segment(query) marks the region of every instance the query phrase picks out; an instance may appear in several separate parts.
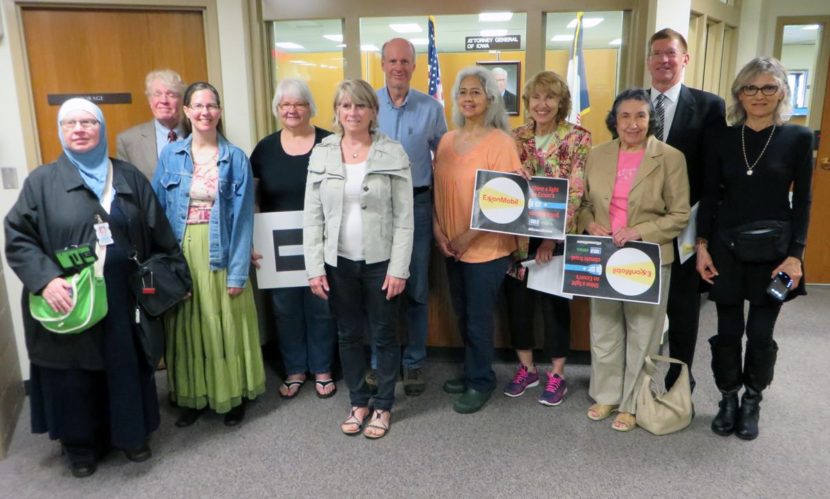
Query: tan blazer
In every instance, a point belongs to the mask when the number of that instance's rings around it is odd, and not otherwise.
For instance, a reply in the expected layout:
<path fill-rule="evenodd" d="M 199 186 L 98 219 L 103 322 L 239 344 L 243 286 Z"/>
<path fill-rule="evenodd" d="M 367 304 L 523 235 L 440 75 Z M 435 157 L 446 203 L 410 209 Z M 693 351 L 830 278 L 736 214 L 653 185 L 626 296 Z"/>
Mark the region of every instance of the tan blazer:
<path fill-rule="evenodd" d="M 674 258 L 673 241 L 688 224 L 690 211 L 689 200 L 689 186 L 684 155 L 678 150 L 650 136 L 647 141 L 644 158 L 632 184 L 628 199 L 627 215 L 628 225 L 640 233 L 643 241 L 661 244 L 662 265 L 673 263 Z M 587 157 L 585 173 L 585 194 L 577 217 L 578 232 L 582 233 L 592 221 L 610 229 L 609 207 L 615 183 L 619 149 L 619 138 L 595 147 Z"/>
<path fill-rule="evenodd" d="M 138 168 L 151 181 L 157 165 L 158 159 L 154 121 L 152 120 L 133 127 L 121 133 L 117 137 L 117 145 L 116 158 L 129 162 Z"/>

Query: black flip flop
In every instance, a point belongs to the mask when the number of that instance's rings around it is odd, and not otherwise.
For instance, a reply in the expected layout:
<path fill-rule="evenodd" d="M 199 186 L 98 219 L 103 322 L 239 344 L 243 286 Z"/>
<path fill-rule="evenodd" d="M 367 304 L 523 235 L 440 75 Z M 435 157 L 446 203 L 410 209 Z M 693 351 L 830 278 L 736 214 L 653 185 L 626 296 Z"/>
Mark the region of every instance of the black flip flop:
<path fill-rule="evenodd" d="M 330 398 L 336 394 L 337 390 L 336 385 L 334 385 L 334 390 L 327 394 L 323 394 L 316 388 L 324 388 L 329 385 L 334 384 L 334 379 L 329 379 L 327 380 L 315 380 L 315 390 L 317 397 L 321 399 L 325 399 Z"/>
<path fill-rule="evenodd" d="M 305 382 L 305 380 L 296 380 L 292 381 L 285 381 L 281 384 L 289 393 L 294 386 L 298 386 L 297 390 L 292 394 L 287 395 L 283 395 L 282 392 L 278 392 L 282 399 L 291 399 L 297 396 L 302 386 Z"/>

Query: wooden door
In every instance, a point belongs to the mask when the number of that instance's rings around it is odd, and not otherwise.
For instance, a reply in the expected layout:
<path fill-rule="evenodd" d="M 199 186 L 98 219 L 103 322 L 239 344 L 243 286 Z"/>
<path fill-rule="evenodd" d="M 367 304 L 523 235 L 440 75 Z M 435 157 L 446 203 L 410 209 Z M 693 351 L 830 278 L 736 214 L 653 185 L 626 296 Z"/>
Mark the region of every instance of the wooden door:
<path fill-rule="evenodd" d="M 825 92 L 820 132 L 821 137 L 813 179 L 812 202 L 808 240 L 805 259 L 805 274 L 808 282 L 814 284 L 830 284 L 830 73 L 828 73 L 828 82 Z"/>
<path fill-rule="evenodd" d="M 61 153 L 56 120 L 59 104 L 49 104 L 49 95 L 68 94 L 129 94 L 131 102 L 123 104 L 101 104 L 107 126 L 110 157 L 115 155 L 116 136 L 123 130 L 152 118 L 144 90 L 145 75 L 153 69 L 168 68 L 178 71 L 186 82 L 206 80 L 207 68 L 203 16 L 201 11 L 141 10 L 25 7 L 21 12 L 38 130 L 41 158 L 44 163 L 54 161 Z"/>

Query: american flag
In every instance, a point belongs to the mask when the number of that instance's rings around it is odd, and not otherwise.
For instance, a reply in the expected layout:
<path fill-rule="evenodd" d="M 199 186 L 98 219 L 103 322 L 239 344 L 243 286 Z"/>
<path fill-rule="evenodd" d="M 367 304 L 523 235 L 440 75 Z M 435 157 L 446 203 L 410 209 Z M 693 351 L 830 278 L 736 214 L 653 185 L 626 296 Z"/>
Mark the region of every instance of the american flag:
<path fill-rule="evenodd" d="M 429 16 L 428 23 L 428 60 L 429 82 L 429 95 L 444 105 L 443 94 L 440 76 L 440 70 L 437 53 L 435 38 L 434 16 Z"/>
<path fill-rule="evenodd" d="M 572 101 L 572 105 L 568 121 L 577 124 L 582 124 L 582 117 L 590 111 L 590 104 L 587 85 L 586 75 L 586 68 L 583 50 L 583 23 L 582 25 L 583 12 L 578 12 L 574 40 L 569 52 L 569 58 L 567 74 L 567 82 L 571 93 Z"/>

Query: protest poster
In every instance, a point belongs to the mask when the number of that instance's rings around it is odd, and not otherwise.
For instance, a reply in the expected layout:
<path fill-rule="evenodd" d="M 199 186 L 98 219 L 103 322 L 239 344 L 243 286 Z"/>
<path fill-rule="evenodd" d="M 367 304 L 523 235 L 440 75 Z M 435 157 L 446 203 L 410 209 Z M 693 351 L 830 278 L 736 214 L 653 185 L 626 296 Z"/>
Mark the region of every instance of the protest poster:
<path fill-rule="evenodd" d="M 264 257 L 259 261 L 260 267 L 257 271 L 257 284 L 259 289 L 266 289 L 309 286 L 305 268 L 302 242 L 303 232 L 303 211 L 298 211 L 284 212 L 256 213 L 254 217 L 254 248 Z"/>
<path fill-rule="evenodd" d="M 565 240 L 564 266 L 562 291 L 573 295 L 645 303 L 658 304 L 660 299 L 660 286 L 661 256 L 659 244 L 637 241 L 631 241 L 621 248 L 614 245 L 611 237 L 580 235 L 568 235 Z"/>
<path fill-rule="evenodd" d="M 528 182 L 522 175 L 488 170 L 478 170 L 476 175 L 474 201 L 470 227 L 479 230 L 549 239 L 563 239 L 565 234 L 568 194 L 568 180 L 558 178 L 534 177 Z"/>

